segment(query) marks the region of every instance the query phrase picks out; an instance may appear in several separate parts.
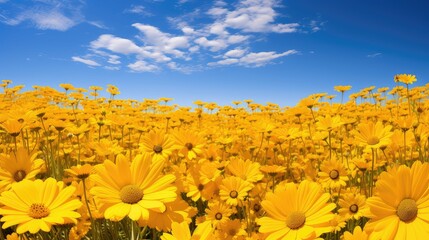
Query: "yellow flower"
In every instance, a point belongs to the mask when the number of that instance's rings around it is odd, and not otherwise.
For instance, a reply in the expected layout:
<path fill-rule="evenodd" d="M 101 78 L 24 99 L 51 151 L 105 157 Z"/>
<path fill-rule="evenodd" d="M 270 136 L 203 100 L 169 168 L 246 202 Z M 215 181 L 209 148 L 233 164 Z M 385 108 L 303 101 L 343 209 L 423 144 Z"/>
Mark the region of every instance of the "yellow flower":
<path fill-rule="evenodd" d="M 228 220 L 230 216 L 234 213 L 234 210 L 228 205 L 222 201 L 217 201 L 209 203 L 208 208 L 205 209 L 207 220 L 215 227 L 222 223 L 223 223 Z"/>
<path fill-rule="evenodd" d="M 140 147 L 142 151 L 150 154 L 154 160 L 159 160 L 168 159 L 168 158 L 176 148 L 175 142 L 173 140 L 168 134 L 162 132 L 158 132 L 152 131 L 143 137 L 143 141 L 140 145 Z"/>
<path fill-rule="evenodd" d="M 416 80 L 417 82 L 416 76 L 411 74 L 397 74 L 399 75 L 395 75 L 394 80 L 396 82 L 400 82 L 406 84 L 411 84 L 415 82 Z"/>
<path fill-rule="evenodd" d="M 44 181 L 38 179 L 34 181 L 24 180 L 13 185 L 11 190 L 3 192 L 0 197 L 0 202 L 3 206 L 0 209 L 0 215 L 2 215 L 1 221 L 5 223 L 1 227 L 5 229 L 12 226 L 17 225 L 16 232 L 20 234 L 27 232 L 34 234 L 41 230 L 47 232 L 51 231 L 51 226 L 54 225 L 69 223 L 77 223 L 77 220 L 81 215 L 75 211 L 83 204 L 77 199 L 73 197 L 75 190 L 73 186 L 64 187 L 63 182 L 58 182 L 51 177 Z"/>
<path fill-rule="evenodd" d="M 204 222 L 198 225 L 197 227 L 192 234 L 192 236 L 187 222 L 183 222 L 179 223 L 177 222 L 173 222 L 172 225 L 172 229 L 171 233 L 163 233 L 163 235 L 159 238 L 162 240 L 199 240 L 214 239 L 212 232 L 213 232 L 210 222 Z"/>
<path fill-rule="evenodd" d="M 93 171 L 92 167 L 90 164 L 80 165 L 79 163 L 79 165 L 71 167 L 70 169 L 65 169 L 64 172 L 68 174 L 70 176 L 79 179 L 77 180 L 82 180 L 88 178 Z"/>
<path fill-rule="evenodd" d="M 353 87 L 349 85 L 345 86 L 342 86 L 340 85 L 338 86 L 334 86 L 334 90 L 339 92 L 343 92 L 342 93 L 351 89 Z"/>
<path fill-rule="evenodd" d="M 259 163 L 248 160 L 244 161 L 243 159 L 239 158 L 233 158 L 227 166 L 227 168 L 233 175 L 241 178 L 246 181 L 251 183 L 255 183 L 262 179 L 264 176 L 259 169 L 260 168 L 260 164 Z"/>
<path fill-rule="evenodd" d="M 248 190 L 249 192 L 253 187 L 254 186 L 250 183 L 245 181 L 238 177 L 232 176 L 231 176 L 222 180 L 222 184 L 219 186 L 220 190 L 219 195 L 220 195 L 220 199 L 224 201 L 229 205 L 236 206 L 241 204 L 241 203 L 248 194 Z"/>
<path fill-rule="evenodd" d="M 4 129 L 7 133 L 14 137 L 17 137 L 21 132 L 24 126 L 24 124 L 18 120 L 14 119 L 9 119 L 4 122 L 0 124 L 0 127 Z"/>
<path fill-rule="evenodd" d="M 361 230 L 363 229 L 359 226 L 356 226 L 354 229 L 353 234 L 347 231 L 345 232 L 344 233 L 343 238 L 344 236 L 344 240 L 367 240 L 368 238 L 368 234 L 365 232 Z"/>
<path fill-rule="evenodd" d="M 369 148 L 375 149 L 379 148 L 383 146 L 388 146 L 391 141 L 390 137 L 392 136 L 393 132 L 391 132 L 392 127 L 391 125 L 383 126 L 382 122 L 378 121 L 377 123 L 370 122 L 366 123 L 362 123 L 358 125 L 358 130 L 354 132 L 355 138 L 357 142 Z"/>
<path fill-rule="evenodd" d="M 381 173 L 379 179 L 376 183 L 376 195 L 367 199 L 370 212 L 368 216 L 370 220 L 365 226 L 365 231 L 370 233 L 370 239 L 429 239 L 429 188 L 429 164 L 416 161 L 411 168 L 404 165 L 390 169 L 389 171 Z"/>
<path fill-rule="evenodd" d="M 268 216 L 262 217 L 256 221 L 260 225 L 259 232 L 268 234 L 267 239 L 314 239 L 324 233 L 330 232 L 332 228 L 330 222 L 334 216 L 331 211 L 337 206 L 333 203 L 328 203 L 330 196 L 328 193 L 323 193 L 320 184 L 305 180 L 298 185 L 291 183 L 284 184 L 284 187 L 278 187 L 274 193 L 268 192 L 265 199 L 261 204 Z"/>
<path fill-rule="evenodd" d="M 32 180 L 41 172 L 44 166 L 44 160 L 37 158 L 38 152 L 28 153 L 27 149 L 22 147 L 17 149 L 17 153 L 11 153 L 10 155 L 0 154 L 0 191 L 4 191 L 9 189 L 13 183 L 19 182 L 25 179 Z"/>
<path fill-rule="evenodd" d="M 119 155 L 116 160 L 116 164 L 110 160 L 106 160 L 103 164 L 98 165 L 94 167 L 96 174 L 90 175 L 95 185 L 90 191 L 96 201 L 100 206 L 100 211 L 104 212 L 105 218 L 114 221 L 120 221 L 126 216 L 133 220 L 138 220 L 141 218 L 146 221 L 149 217 L 149 210 L 153 210 L 162 212 L 166 210 L 165 203 L 171 202 L 176 199 L 176 187 L 171 184 L 175 181 L 175 176 L 171 174 L 163 175 L 162 172 L 164 164 L 163 160 L 152 160 L 149 154 L 137 155 L 130 165 L 129 161 L 123 155 Z"/>
<path fill-rule="evenodd" d="M 342 186 L 343 187 L 345 187 L 348 180 L 347 172 L 343 164 L 338 160 L 334 158 L 330 159 L 332 160 L 327 160 L 323 161 L 320 167 L 320 172 L 318 173 L 319 179 L 323 186 L 327 188 L 337 189 Z"/>
<path fill-rule="evenodd" d="M 340 208 L 338 211 L 339 214 L 347 220 L 352 218 L 358 220 L 359 220 L 368 209 L 368 208 L 365 202 L 366 200 L 365 196 L 358 193 L 352 193 L 348 193 L 342 194 L 340 199 L 339 200 L 338 204 Z"/>
<path fill-rule="evenodd" d="M 178 131 L 173 134 L 177 143 L 179 150 L 179 155 L 184 157 L 190 160 L 195 159 L 196 157 L 201 155 L 203 151 L 204 143 L 203 139 L 199 136 L 188 131 Z"/>

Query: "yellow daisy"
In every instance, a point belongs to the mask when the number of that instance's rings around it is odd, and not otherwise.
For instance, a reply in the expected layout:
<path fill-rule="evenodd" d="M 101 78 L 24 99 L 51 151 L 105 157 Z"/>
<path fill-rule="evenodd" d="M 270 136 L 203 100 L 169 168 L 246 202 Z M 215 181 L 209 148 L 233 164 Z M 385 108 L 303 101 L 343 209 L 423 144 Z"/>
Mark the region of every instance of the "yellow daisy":
<path fill-rule="evenodd" d="M 248 190 L 249 192 L 253 187 L 254 186 L 250 183 L 245 181 L 238 177 L 232 176 L 222 179 L 222 183 L 219 187 L 220 189 L 219 193 L 220 197 L 221 200 L 225 201 L 229 205 L 236 206 L 241 204 L 241 203 L 248 194 Z"/>
<path fill-rule="evenodd" d="M 415 82 L 416 80 L 417 82 L 416 76 L 411 74 L 397 74 L 396 76 L 395 74 L 394 81 L 396 82 L 400 82 L 406 84 L 411 84 Z"/>
<path fill-rule="evenodd" d="M 338 160 L 334 158 L 330 159 L 332 160 L 327 160 L 323 161 L 320 167 L 320 172 L 318 173 L 319 179 L 323 186 L 327 188 L 337 189 L 340 187 L 345 187 L 348 180 L 347 172 L 343 164 Z"/>
<path fill-rule="evenodd" d="M 359 226 L 356 226 L 353 231 L 353 234 L 349 232 L 348 231 L 344 232 L 343 239 L 346 240 L 367 240 L 368 238 L 368 234 L 365 232 L 361 230 L 363 229 Z"/>
<path fill-rule="evenodd" d="M 366 123 L 362 123 L 358 125 L 357 131 L 354 131 L 356 142 L 368 148 L 376 149 L 384 146 L 388 146 L 391 141 L 390 137 L 392 136 L 393 132 L 391 132 L 392 127 L 391 125 L 383 126 L 382 122 L 378 121 L 377 123 L 370 122 Z"/>
<path fill-rule="evenodd" d="M 172 229 L 171 233 L 163 233 L 163 235 L 159 238 L 162 240 L 199 240 L 214 239 L 213 232 L 210 222 L 204 222 L 198 225 L 197 227 L 192 234 L 191 236 L 191 234 L 188 223 L 184 221 L 180 223 L 176 222 L 172 222 Z"/>
<path fill-rule="evenodd" d="M 429 188 L 429 164 L 416 161 L 411 168 L 404 165 L 390 169 L 389 171 L 381 173 L 376 184 L 375 196 L 368 198 L 367 202 L 370 212 L 368 216 L 370 220 L 365 226 L 365 231 L 370 233 L 370 239 L 429 239 Z"/>
<path fill-rule="evenodd" d="M 17 152 L 9 155 L 4 154 L 0 155 L 0 191 L 8 190 L 13 183 L 19 182 L 25 179 L 33 180 L 42 170 L 44 166 L 44 160 L 37 158 L 38 154 L 39 153 L 35 152 L 29 153 L 26 148 L 20 147 L 22 148 L 18 148 Z"/>
<path fill-rule="evenodd" d="M 152 131 L 143 137 L 143 142 L 140 144 L 140 148 L 143 152 L 148 153 L 156 160 L 168 159 L 168 158 L 177 147 L 175 144 L 174 140 L 167 134 L 162 132 L 158 132 Z"/>
<path fill-rule="evenodd" d="M 73 186 L 64 187 L 63 181 L 57 182 L 54 178 L 49 178 L 44 181 L 39 179 L 34 181 L 24 180 L 13 185 L 11 190 L 3 192 L 0 197 L 0 202 L 3 206 L 0 209 L 0 215 L 2 215 L 1 221 L 5 223 L 1 227 L 5 229 L 12 226 L 17 225 L 16 232 L 20 234 L 27 232 L 34 234 L 41 230 L 47 232 L 51 231 L 51 226 L 54 225 L 69 223 L 77 224 L 77 219 L 81 216 L 76 210 L 82 206 L 82 203 L 77 199 L 73 197 L 75 190 Z"/>
<path fill-rule="evenodd" d="M 276 239 L 314 239 L 324 233 L 330 232 L 332 229 L 330 222 L 334 216 L 331 211 L 337 206 L 333 203 L 328 203 L 330 196 L 328 193 L 323 193 L 321 186 L 317 183 L 305 180 L 298 185 L 292 183 L 288 183 L 283 186 L 279 186 L 274 193 L 268 192 L 265 199 L 260 203 L 268 215 L 257 220 L 257 223 L 260 225 L 259 232 L 268 234 L 267 239 L 273 240 Z"/>
<path fill-rule="evenodd" d="M 149 219 L 149 210 L 164 212 L 166 209 L 165 203 L 171 202 L 176 199 L 176 187 L 171 184 L 175 181 L 175 176 L 171 174 L 163 175 L 162 171 L 164 164 L 163 160 L 152 160 L 149 154 L 139 155 L 134 158 L 131 165 L 125 156 L 119 155 L 116 161 L 116 164 L 109 160 L 107 160 L 102 164 L 95 166 L 94 169 L 96 173 L 90 176 L 95 185 L 90 191 L 96 201 L 100 206 L 100 211 L 104 212 L 105 218 L 114 221 L 120 221 L 126 216 L 133 220 L 138 220 L 142 217 L 144 221 Z"/>

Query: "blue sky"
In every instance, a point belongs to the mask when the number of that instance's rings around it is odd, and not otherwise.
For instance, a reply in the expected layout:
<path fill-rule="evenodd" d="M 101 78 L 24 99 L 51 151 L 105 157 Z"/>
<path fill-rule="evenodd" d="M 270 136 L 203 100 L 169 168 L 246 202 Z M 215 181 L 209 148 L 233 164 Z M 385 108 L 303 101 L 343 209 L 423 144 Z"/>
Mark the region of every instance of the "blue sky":
<path fill-rule="evenodd" d="M 34 85 L 48 85 L 59 89 L 59 83 L 70 83 L 77 87 L 101 86 L 105 88 L 109 83 L 117 86 L 121 92 L 120 98 L 130 98 L 135 99 L 169 97 L 174 98 L 174 104 L 189 105 L 196 99 L 225 105 L 234 100 L 252 99 L 258 103 L 274 102 L 283 106 L 294 105 L 301 99 L 313 93 L 325 92 L 335 94 L 333 87 L 337 85 L 353 85 L 352 92 L 371 86 L 381 87 L 394 86 L 393 75 L 403 73 L 416 74 L 418 86 L 429 82 L 429 3 L 425 1 L 409 0 L 405 1 L 389 0 L 338 1 L 328 0 L 252 0 L 230 1 L 180 0 L 141 0 L 137 1 L 101 0 L 64 0 L 0 0 L 0 79 L 10 79 L 16 84 L 23 84 L 29 89 Z"/>

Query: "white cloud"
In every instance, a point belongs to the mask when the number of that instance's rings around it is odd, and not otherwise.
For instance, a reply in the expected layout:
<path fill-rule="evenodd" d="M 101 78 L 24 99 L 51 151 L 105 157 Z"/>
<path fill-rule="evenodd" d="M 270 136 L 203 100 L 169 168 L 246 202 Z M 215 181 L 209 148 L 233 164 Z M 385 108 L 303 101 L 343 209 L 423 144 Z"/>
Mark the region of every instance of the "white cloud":
<path fill-rule="evenodd" d="M 373 58 L 378 57 L 382 55 L 382 53 L 377 52 L 379 53 L 368 54 L 367 57 L 369 58 Z"/>
<path fill-rule="evenodd" d="M 271 29 L 273 32 L 282 33 L 289 33 L 296 32 L 298 30 L 299 24 L 295 23 L 292 23 L 288 24 L 281 24 L 273 25 L 271 28 Z"/>
<path fill-rule="evenodd" d="M 126 10 L 128 12 L 139 14 L 145 13 L 146 11 L 145 12 L 145 7 L 140 5 L 132 5 L 131 8 Z"/>
<path fill-rule="evenodd" d="M 260 67 L 265 65 L 269 63 L 273 60 L 282 57 L 298 53 L 296 50 L 289 50 L 282 53 L 277 53 L 273 51 L 267 52 L 251 52 L 243 56 L 244 50 L 236 49 L 228 52 L 223 56 L 227 58 L 216 62 L 212 62 L 208 63 L 209 66 L 228 65 L 236 64 L 244 66 L 255 67 Z"/>
<path fill-rule="evenodd" d="M 184 48 L 188 47 L 188 41 L 186 36 L 184 36 L 172 37 L 170 34 L 161 32 L 159 29 L 153 26 L 139 23 L 136 23 L 131 25 L 135 27 L 140 31 L 141 31 L 143 35 L 143 39 L 147 44 L 158 45 L 162 46 L 168 49 L 180 48 Z"/>
<path fill-rule="evenodd" d="M 281 57 L 298 53 L 296 50 L 289 50 L 282 53 L 275 53 L 274 51 L 266 52 L 250 53 L 240 59 L 240 63 L 247 65 L 262 66 L 274 59 Z"/>
<path fill-rule="evenodd" d="M 100 64 L 92 60 L 82 58 L 80 57 L 74 56 L 73 55 L 72 60 L 76 62 L 80 62 L 90 66 L 101 66 Z"/>
<path fill-rule="evenodd" d="M 141 60 L 139 60 L 134 63 L 127 65 L 130 69 L 136 72 L 153 72 L 159 70 L 159 69 L 160 68 L 155 65 L 153 65 Z"/>
<path fill-rule="evenodd" d="M 87 21 L 87 23 L 101 29 L 108 29 L 102 22 L 96 21 Z"/>
<path fill-rule="evenodd" d="M 242 49 L 236 48 L 238 49 L 234 49 L 229 51 L 224 54 L 224 56 L 229 58 L 232 57 L 240 57 L 244 55 L 246 51 Z"/>
<path fill-rule="evenodd" d="M 227 27 L 240 30 L 246 32 L 267 32 L 288 33 L 297 31 L 299 24 L 293 23 L 283 24 L 285 23 L 275 24 L 275 17 L 278 15 L 274 9 L 276 7 L 277 1 L 271 0 L 243 0 L 238 4 L 234 10 L 230 11 L 224 8 L 218 7 L 214 7 L 209 10 L 207 14 L 217 17 L 217 21 L 223 24 Z"/>
<path fill-rule="evenodd" d="M 128 39 L 116 37 L 112 35 L 108 34 L 102 34 L 97 40 L 90 42 L 90 46 L 95 49 L 104 48 L 109 50 L 113 52 L 124 54 L 140 54 L 143 50 L 135 44 L 135 43 Z"/>
<path fill-rule="evenodd" d="M 232 35 L 227 38 L 227 42 L 231 44 L 235 44 L 240 43 L 248 39 L 249 37 L 250 36 L 238 35 Z"/>
<path fill-rule="evenodd" d="M 118 60 L 121 58 L 120 57 L 116 55 L 109 55 L 108 63 L 115 64 L 119 64 L 122 62 Z"/>
<path fill-rule="evenodd" d="M 200 47 L 196 45 L 191 47 L 188 49 L 191 53 L 193 53 L 198 52 L 200 49 Z"/>
<path fill-rule="evenodd" d="M 10 25 L 18 25 L 25 22 L 31 23 L 35 28 L 43 30 L 52 30 L 65 31 L 84 21 L 84 18 L 81 12 L 82 4 L 74 4 L 58 0 L 42 1 L 38 0 L 30 4 L 24 4 L 18 3 L 12 6 L 12 10 L 2 12 L 9 15 L 1 15 L 1 22 Z"/>
<path fill-rule="evenodd" d="M 209 28 L 209 32 L 210 34 L 221 35 L 226 35 L 229 33 L 225 30 L 225 26 L 223 24 L 219 23 L 216 23 L 212 24 Z"/>
<path fill-rule="evenodd" d="M 228 11 L 227 9 L 219 7 L 214 7 L 210 9 L 207 13 L 210 15 L 212 15 L 217 16 L 226 14 Z"/>
<path fill-rule="evenodd" d="M 209 48 L 210 51 L 214 52 L 224 49 L 228 46 L 224 40 L 222 39 L 209 40 L 205 37 L 201 37 L 197 39 L 194 42 L 204 47 Z"/>
<path fill-rule="evenodd" d="M 23 13 L 16 18 L 18 24 L 24 21 L 28 20 L 35 24 L 36 28 L 44 30 L 54 30 L 65 31 L 77 24 L 74 20 L 64 15 L 60 12 L 56 10 L 53 10 L 48 12 L 40 11 L 28 11 Z"/>
<path fill-rule="evenodd" d="M 184 27 L 181 29 L 183 33 L 187 35 L 194 34 L 195 32 L 196 31 L 192 28 L 187 26 L 185 27 Z"/>
<path fill-rule="evenodd" d="M 166 29 L 161 29 L 156 26 L 143 23 L 135 23 L 131 25 L 138 31 L 138 35 L 121 37 L 110 34 L 103 34 L 89 44 L 93 54 L 84 55 L 84 59 L 102 59 L 107 66 L 103 67 L 110 70 L 117 70 L 123 65 L 135 72 L 151 72 L 169 69 L 184 72 L 190 72 L 203 69 L 209 66 L 223 66 L 232 65 L 237 66 L 258 67 L 266 65 L 279 58 L 297 53 L 296 49 L 283 52 L 277 52 L 270 48 L 256 52 L 252 51 L 253 40 L 257 40 L 260 33 L 291 33 L 297 31 L 301 26 L 297 23 L 287 23 L 276 21 L 279 14 L 275 9 L 279 7 L 278 0 L 240 0 L 235 5 L 220 0 L 212 2 L 212 8 L 205 12 L 200 8 L 195 9 L 184 15 L 167 18 L 174 28 L 175 32 Z M 142 14 L 146 9 L 142 5 L 133 5 L 126 12 Z"/>
<path fill-rule="evenodd" d="M 118 66 L 105 66 L 104 68 L 108 70 L 116 71 L 120 70 L 120 67 Z"/>

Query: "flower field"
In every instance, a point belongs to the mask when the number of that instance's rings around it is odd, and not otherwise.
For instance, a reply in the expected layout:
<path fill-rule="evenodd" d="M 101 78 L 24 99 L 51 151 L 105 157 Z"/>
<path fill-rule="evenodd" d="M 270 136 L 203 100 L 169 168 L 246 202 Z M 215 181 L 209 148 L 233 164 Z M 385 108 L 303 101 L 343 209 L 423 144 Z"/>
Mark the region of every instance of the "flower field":
<path fill-rule="evenodd" d="M 70 84 L 60 84 L 61 90 L 35 85 L 31 91 L 23 91 L 23 86 L 12 86 L 11 80 L 3 80 L 0 107 L 0 239 L 91 239 L 95 240 L 116 239 L 317 239 L 429 239 L 429 84 L 414 87 L 416 76 L 402 74 L 394 76 L 395 88 L 369 87 L 350 94 L 352 86 L 335 86 L 338 96 L 317 93 L 302 99 L 295 107 L 281 107 L 274 103 L 258 104 L 251 100 L 235 101 L 230 107 L 195 100 L 193 107 L 173 105 L 170 98 L 135 100 L 121 100 L 119 89 L 114 86 L 78 88 Z M 110 97 L 101 97 L 100 93 L 107 90 Z"/>

